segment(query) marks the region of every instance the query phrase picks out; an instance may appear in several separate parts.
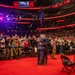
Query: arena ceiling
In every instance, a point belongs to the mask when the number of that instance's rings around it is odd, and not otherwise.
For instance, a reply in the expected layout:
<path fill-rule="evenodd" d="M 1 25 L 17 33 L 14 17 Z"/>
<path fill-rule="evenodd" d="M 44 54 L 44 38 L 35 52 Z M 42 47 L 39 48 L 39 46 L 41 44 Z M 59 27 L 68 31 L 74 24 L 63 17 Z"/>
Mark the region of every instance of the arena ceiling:
<path fill-rule="evenodd" d="M 7 0 L 9 1 L 5 0 L 0 0 L 0 4 L 1 3 L 9 5 L 13 5 L 13 2 L 16 1 L 34 1 L 35 2 L 35 6 L 42 6 L 51 5 L 51 4 L 63 1 L 65 0 Z"/>

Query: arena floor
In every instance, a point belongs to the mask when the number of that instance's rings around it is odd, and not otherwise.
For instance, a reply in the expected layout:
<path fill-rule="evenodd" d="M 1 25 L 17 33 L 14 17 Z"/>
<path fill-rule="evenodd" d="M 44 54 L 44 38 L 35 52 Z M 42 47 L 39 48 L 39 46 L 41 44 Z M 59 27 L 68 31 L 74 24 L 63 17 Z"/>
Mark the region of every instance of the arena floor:
<path fill-rule="evenodd" d="M 43 66 L 41 66 L 37 65 L 37 56 L 36 58 L 24 57 L 26 58 L 21 58 L 17 60 L 18 59 L 8 60 L 4 60 L 0 61 L 0 75 L 67 75 L 67 73 L 63 72 L 61 72 L 62 66 L 63 68 L 62 63 L 60 57 L 60 55 L 56 55 L 57 60 L 54 60 L 49 57 L 51 56 L 48 56 L 48 64 Z M 71 60 L 72 62 L 73 60 L 73 55 L 70 55 L 69 57 Z M 75 72 L 73 71 L 72 71 L 71 75 L 75 75 Z"/>

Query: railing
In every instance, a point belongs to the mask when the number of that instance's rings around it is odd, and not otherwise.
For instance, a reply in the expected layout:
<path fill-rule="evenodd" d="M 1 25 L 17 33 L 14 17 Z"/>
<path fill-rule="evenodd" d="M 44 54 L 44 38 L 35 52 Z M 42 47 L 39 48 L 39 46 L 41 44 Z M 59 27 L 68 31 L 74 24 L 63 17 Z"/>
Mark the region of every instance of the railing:
<path fill-rule="evenodd" d="M 59 26 L 46 28 L 38 28 L 35 30 L 52 30 L 65 28 L 75 27 L 75 24 L 69 24 L 71 25 Z"/>
<path fill-rule="evenodd" d="M 61 18 L 73 15 L 75 15 L 75 12 L 73 12 L 71 13 L 59 16 L 51 17 L 47 17 L 43 19 L 48 20 L 54 19 Z M 33 20 L 33 18 L 12 18 L 15 20 Z M 41 19 L 40 17 L 39 19 Z"/>

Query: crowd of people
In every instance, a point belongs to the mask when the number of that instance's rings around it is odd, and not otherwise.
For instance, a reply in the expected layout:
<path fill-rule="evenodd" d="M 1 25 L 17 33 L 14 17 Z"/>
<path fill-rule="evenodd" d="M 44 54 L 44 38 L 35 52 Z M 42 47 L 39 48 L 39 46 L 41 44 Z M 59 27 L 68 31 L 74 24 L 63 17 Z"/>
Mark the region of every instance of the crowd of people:
<path fill-rule="evenodd" d="M 23 56 L 23 50 L 25 53 L 29 53 L 29 56 L 34 57 L 38 55 L 39 41 L 38 43 L 39 35 L 40 35 L 39 33 L 37 37 L 37 35 L 31 35 L 19 36 L 16 34 L 11 36 L 7 35 L 5 35 L 1 34 L 0 37 L 0 59 L 1 57 L 4 58 L 9 59 L 13 59 L 13 57 L 14 57 L 18 58 Z M 74 50 L 75 46 L 75 37 L 73 36 L 75 36 L 73 31 L 71 30 L 60 30 L 62 31 L 59 30 L 57 31 L 43 33 L 45 34 L 46 41 L 43 43 L 46 43 L 46 47 L 45 45 L 46 48 L 45 48 L 48 54 L 50 54 L 50 55 L 52 59 L 56 59 L 55 56 L 56 53 L 60 54 L 58 53 L 64 53 L 68 51 L 72 52 Z"/>
<path fill-rule="evenodd" d="M 11 19 L 12 22 L 16 22 L 16 26 L 13 24 L 8 26 L 8 31 L 4 24 L 0 29 L 2 33 L 4 31 L 6 33 L 7 30 L 7 33 L 11 34 L 11 36 L 9 35 L 5 35 L 1 33 L 0 36 L 0 59 L 11 59 L 15 58 L 18 59 L 27 55 L 31 57 L 38 57 L 38 65 L 42 65 L 47 64 L 47 55 L 49 54 L 52 59 L 56 59 L 56 56 L 54 56 L 58 53 L 59 54 L 66 54 L 67 52 L 71 53 L 75 52 L 75 28 L 73 29 L 69 28 L 71 29 L 62 29 L 61 27 L 61 29 L 49 31 L 49 32 L 45 31 L 42 33 L 38 32 L 37 31 L 35 35 L 33 31 L 33 30 L 37 28 L 38 27 L 44 27 L 48 28 L 48 27 L 65 26 L 70 24 L 74 24 L 75 22 L 74 20 L 75 16 L 74 14 L 67 16 L 67 13 L 68 14 L 74 12 L 75 12 L 75 7 L 74 9 L 75 3 L 72 2 L 71 4 L 63 6 L 60 10 L 59 12 L 59 8 L 55 11 L 54 9 L 53 11 L 48 9 L 39 11 L 29 11 L 13 10 L 8 12 L 13 12 L 9 15 L 6 15 L 9 13 L 2 14 L 0 15 L 12 18 L 19 18 L 17 19 Z M 18 26 L 18 21 L 22 22 L 26 22 L 23 20 L 19 20 L 22 18 L 33 18 L 33 22 L 32 19 L 30 22 L 32 23 L 31 25 L 26 27 L 27 26 L 22 26 L 22 29 L 21 26 Z M 49 17 L 50 15 L 51 19 L 49 21 L 44 19 L 47 17 Z M 40 23 L 40 19 L 39 19 L 41 15 L 42 13 L 42 24 Z M 12 33 L 17 33 L 13 35 L 12 34 Z M 23 35 L 18 35 L 18 34 L 22 34 Z M 5 29 L 3 28 L 6 28 L 6 30 L 6 32 Z M 66 14 L 66 16 L 64 16 L 65 14 Z M 2 22 L 1 22 L 1 23 L 5 24 Z M 5 9 L 4 12 L 6 11 Z M 62 17 L 57 17 L 60 16 Z M 26 29 L 23 28 L 25 27 Z M 31 35 L 28 34 L 30 33 Z M 30 21 L 26 21 L 28 22 Z M 71 5 L 73 6 L 70 6 Z M 53 18 L 54 17 L 56 18 Z M 33 26 L 34 25 L 36 26 Z"/>
<path fill-rule="evenodd" d="M 46 17 L 50 16 L 51 17 L 59 16 L 67 14 L 74 12 L 75 12 L 75 7 L 74 9 L 75 5 L 75 2 L 70 2 L 70 3 L 65 5 L 61 7 L 59 7 L 55 10 L 56 9 L 52 10 L 54 9 L 50 10 L 48 9 L 44 10 L 45 16 Z"/>
<path fill-rule="evenodd" d="M 31 43 L 32 39 L 33 41 L 36 39 L 33 35 L 32 38 L 31 38 L 29 35 L 27 39 L 26 36 L 18 36 L 17 34 L 10 36 L 1 34 L 0 37 L 0 51 L 3 50 L 4 57 L 6 57 L 8 59 L 12 59 L 14 55 L 17 59 L 19 54 L 19 56 L 22 56 L 22 51 L 23 53 L 22 49 L 24 48 L 26 53 L 27 51 L 28 53 L 28 48 L 33 49 L 34 45 L 36 47 L 37 44 L 35 44 Z M 31 56 L 35 56 L 33 54 L 34 51 L 32 51 L 31 54 Z M 36 42 L 35 41 L 35 43 L 36 43 Z"/>

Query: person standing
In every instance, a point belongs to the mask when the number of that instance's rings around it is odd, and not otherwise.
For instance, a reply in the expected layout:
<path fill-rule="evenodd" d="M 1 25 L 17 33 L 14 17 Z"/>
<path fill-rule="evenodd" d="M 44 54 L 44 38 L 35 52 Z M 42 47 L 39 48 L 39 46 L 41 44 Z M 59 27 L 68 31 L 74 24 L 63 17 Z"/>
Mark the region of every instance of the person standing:
<path fill-rule="evenodd" d="M 9 59 L 10 55 L 10 37 L 6 37 L 5 39 L 5 43 L 6 53 L 6 59 Z"/>
<path fill-rule="evenodd" d="M 40 34 L 40 37 L 38 39 L 38 65 L 44 65 L 44 58 L 45 58 L 44 56 L 45 52 L 44 54 L 45 50 L 45 44 L 44 40 L 46 40 L 45 35 L 44 34 Z"/>
<path fill-rule="evenodd" d="M 53 59 L 57 59 L 55 58 L 56 50 L 56 42 L 54 38 L 53 39 L 52 41 L 51 39 L 51 44 L 53 48 L 52 51 L 51 58 Z"/>
<path fill-rule="evenodd" d="M 35 35 L 33 35 L 32 38 L 32 51 L 33 57 L 36 57 L 37 55 L 37 39 Z"/>

